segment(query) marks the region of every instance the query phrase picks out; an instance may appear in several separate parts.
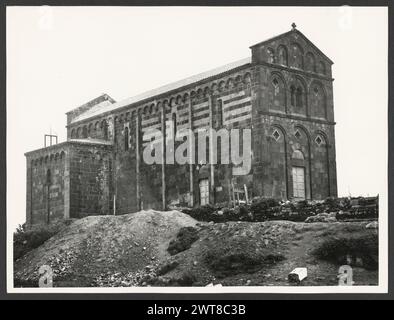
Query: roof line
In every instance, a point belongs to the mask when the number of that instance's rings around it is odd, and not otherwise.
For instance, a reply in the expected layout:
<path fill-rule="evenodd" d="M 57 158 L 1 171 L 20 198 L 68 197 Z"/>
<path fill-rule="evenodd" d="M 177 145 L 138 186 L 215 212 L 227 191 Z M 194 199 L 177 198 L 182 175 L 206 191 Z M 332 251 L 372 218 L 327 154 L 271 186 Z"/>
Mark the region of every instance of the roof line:
<path fill-rule="evenodd" d="M 249 47 L 250 48 L 252 49 L 253 48 L 256 46 L 264 44 L 278 39 L 288 35 L 289 34 L 293 33 L 291 32 L 296 32 L 301 35 L 304 39 L 310 45 L 318 52 L 324 57 L 332 64 L 334 64 L 334 62 L 326 55 L 310 40 L 300 31 L 298 29 L 294 29 L 292 30 L 291 30 L 281 34 L 268 39 L 255 44 Z"/>
<path fill-rule="evenodd" d="M 72 124 L 98 116 L 116 110 L 150 99 L 181 89 L 188 86 L 228 72 L 235 69 L 240 68 L 251 63 L 251 57 L 248 57 L 204 72 L 161 86 L 155 89 L 144 92 L 135 96 L 130 97 L 114 103 L 105 107 L 99 111 L 93 112 L 90 115 L 88 110 L 71 121 Z"/>
<path fill-rule="evenodd" d="M 56 148 L 60 148 L 67 145 L 76 144 L 85 144 L 103 146 L 111 146 L 113 145 L 111 141 L 104 140 L 100 139 L 91 139 L 87 138 L 89 139 L 70 139 L 50 146 L 44 147 L 30 151 L 29 151 L 23 154 L 26 156 L 28 156 L 32 154 L 37 153 L 44 151 L 48 151 L 49 152 L 52 150 L 56 150 Z"/>
<path fill-rule="evenodd" d="M 93 106 L 95 105 L 94 102 L 96 102 L 99 100 L 104 98 L 106 100 L 111 102 L 112 103 L 116 103 L 115 99 L 114 99 L 106 93 L 102 93 L 102 94 L 96 97 L 81 105 L 76 107 L 65 113 L 67 115 L 85 107 L 86 107 L 90 104 L 93 104 Z"/>

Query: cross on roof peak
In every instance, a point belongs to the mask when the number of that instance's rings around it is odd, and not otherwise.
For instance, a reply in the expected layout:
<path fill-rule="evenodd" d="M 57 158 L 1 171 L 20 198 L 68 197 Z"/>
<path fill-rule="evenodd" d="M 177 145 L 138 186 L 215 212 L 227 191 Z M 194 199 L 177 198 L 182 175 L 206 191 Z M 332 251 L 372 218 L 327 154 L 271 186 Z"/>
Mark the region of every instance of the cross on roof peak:
<path fill-rule="evenodd" d="M 295 30 L 297 26 L 296 25 L 294 22 L 291 24 L 293 30 Z"/>

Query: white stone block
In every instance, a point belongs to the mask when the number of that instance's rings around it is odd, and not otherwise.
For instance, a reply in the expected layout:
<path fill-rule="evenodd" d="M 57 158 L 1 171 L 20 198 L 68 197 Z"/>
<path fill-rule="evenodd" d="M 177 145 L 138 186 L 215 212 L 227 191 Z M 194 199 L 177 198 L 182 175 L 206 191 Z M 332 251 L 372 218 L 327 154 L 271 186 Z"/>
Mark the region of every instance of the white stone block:
<path fill-rule="evenodd" d="M 304 280 L 307 276 L 307 268 L 295 268 L 288 276 L 288 280 L 292 282 L 300 282 Z"/>

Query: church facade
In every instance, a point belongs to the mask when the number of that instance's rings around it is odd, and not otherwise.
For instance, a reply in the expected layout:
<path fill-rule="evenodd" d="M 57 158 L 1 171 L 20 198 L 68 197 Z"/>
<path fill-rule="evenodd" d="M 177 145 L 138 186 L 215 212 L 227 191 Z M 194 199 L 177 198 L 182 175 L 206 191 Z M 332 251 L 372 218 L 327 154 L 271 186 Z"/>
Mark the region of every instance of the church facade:
<path fill-rule="evenodd" d="M 67 141 L 26 153 L 27 171 L 26 221 L 29 226 L 70 218 L 79 218 L 90 215 L 118 215 L 151 208 L 163 211 L 173 205 L 193 207 L 210 203 L 242 203 L 257 196 L 281 199 L 323 199 L 337 196 L 337 191 L 332 66 L 333 62 L 299 31 L 294 26 L 292 30 L 252 46 L 250 57 L 118 102 L 104 94 L 67 113 Z M 175 139 L 174 133 L 189 128 L 196 134 L 211 129 L 250 129 L 249 141 L 239 140 L 250 145 L 251 169 L 243 175 L 234 175 L 234 164 L 209 163 L 209 140 L 207 162 L 171 163 L 163 155 L 163 162 L 151 164 L 144 162 L 143 152 L 155 138 L 152 129 L 162 132 L 166 139 L 158 140 L 163 151 L 176 147 L 183 142 Z M 230 149 L 222 148 L 221 153 L 229 153 Z"/>

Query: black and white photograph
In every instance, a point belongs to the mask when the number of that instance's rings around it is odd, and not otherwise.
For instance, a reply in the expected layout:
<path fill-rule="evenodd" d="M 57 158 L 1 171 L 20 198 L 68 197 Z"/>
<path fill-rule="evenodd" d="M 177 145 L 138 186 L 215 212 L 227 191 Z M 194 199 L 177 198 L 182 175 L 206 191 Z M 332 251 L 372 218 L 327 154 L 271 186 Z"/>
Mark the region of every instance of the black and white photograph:
<path fill-rule="evenodd" d="M 6 8 L 7 92 L 7 287 L 8 293 L 237 293 L 387 293 L 388 287 L 388 7 L 324 6 L 222 6 L 45 6 L 10 6 Z"/>

